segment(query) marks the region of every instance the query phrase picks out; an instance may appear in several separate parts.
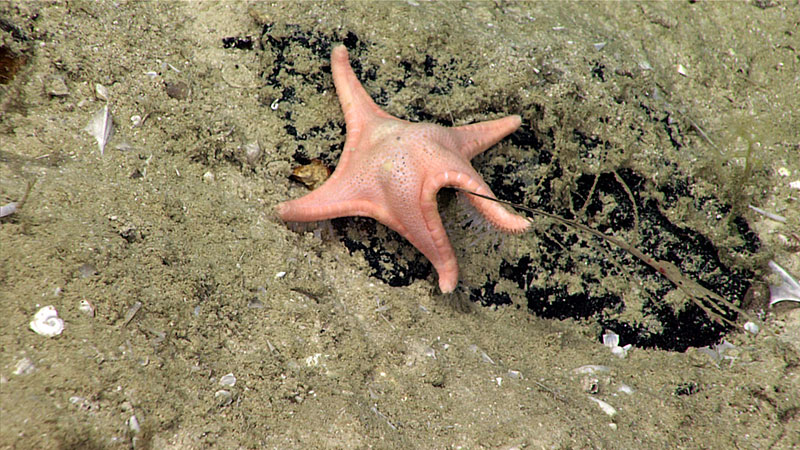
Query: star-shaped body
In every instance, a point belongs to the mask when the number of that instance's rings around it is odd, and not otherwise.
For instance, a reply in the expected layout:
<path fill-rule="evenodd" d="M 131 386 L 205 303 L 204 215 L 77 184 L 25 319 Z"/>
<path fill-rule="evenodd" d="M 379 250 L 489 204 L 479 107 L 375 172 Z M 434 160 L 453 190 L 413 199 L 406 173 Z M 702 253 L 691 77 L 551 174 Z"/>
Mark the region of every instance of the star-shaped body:
<path fill-rule="evenodd" d="M 448 128 L 429 123 L 413 123 L 393 117 L 378 107 L 360 84 L 350 65 L 346 48 L 340 44 L 332 50 L 331 61 L 333 79 L 345 118 L 347 135 L 343 151 L 336 169 L 323 185 L 301 198 L 281 203 L 277 207 L 278 214 L 283 221 L 308 222 L 348 216 L 364 216 L 373 218 L 397 232 L 411 243 L 429 259 L 438 273 L 440 290 L 445 293 L 453 291 L 458 281 L 458 267 L 456 258 L 438 212 L 436 194 L 443 187 L 455 187 L 495 198 L 488 186 L 470 164 L 472 158 L 520 127 L 521 118 L 516 115 L 459 127 Z M 496 228 L 505 232 L 518 233 L 530 226 L 528 219 L 510 212 L 496 202 L 468 195 L 469 202 Z"/>

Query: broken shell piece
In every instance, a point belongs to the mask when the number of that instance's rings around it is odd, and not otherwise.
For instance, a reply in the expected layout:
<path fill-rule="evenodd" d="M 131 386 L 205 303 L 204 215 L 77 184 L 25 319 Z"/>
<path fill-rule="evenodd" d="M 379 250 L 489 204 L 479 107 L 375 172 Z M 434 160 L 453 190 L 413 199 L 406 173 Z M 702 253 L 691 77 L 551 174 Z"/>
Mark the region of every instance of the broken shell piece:
<path fill-rule="evenodd" d="M 113 135 L 113 119 L 106 104 L 102 109 L 98 110 L 84 129 L 85 131 L 94 136 L 97 141 L 101 154 L 103 156 L 105 146 Z"/>
<path fill-rule="evenodd" d="M 632 347 L 631 343 L 624 346 L 619 346 L 619 336 L 615 333 L 611 331 L 607 331 L 602 337 L 604 346 L 611 348 L 612 354 L 624 359 L 627 355 L 627 351 Z"/>
<path fill-rule="evenodd" d="M 313 159 L 309 164 L 295 167 L 292 171 L 290 178 L 303 184 L 310 189 L 314 189 L 322 184 L 330 175 L 331 171 L 323 162 L 317 159 Z"/>
<path fill-rule="evenodd" d="M 19 209 L 19 205 L 18 202 L 11 202 L 5 205 L 1 206 L 0 207 L 0 218 L 12 215 L 13 214 Z"/>
<path fill-rule="evenodd" d="M 782 283 L 778 285 L 770 285 L 770 299 L 769 303 L 770 307 L 779 302 L 786 301 L 800 302 L 800 283 L 795 277 L 774 261 L 769 261 L 768 265 L 772 272 L 782 279 Z"/>
<path fill-rule="evenodd" d="M 54 306 L 50 305 L 40 309 L 34 316 L 33 321 L 30 322 L 30 328 L 38 334 L 48 337 L 53 337 L 61 334 L 64 328 L 64 324 L 63 320 L 59 318 L 56 310 Z"/>
<path fill-rule="evenodd" d="M 104 86 L 100 84 L 96 84 L 95 87 L 95 93 L 97 98 L 104 101 L 108 102 L 109 98 L 109 96 L 108 89 Z"/>
<path fill-rule="evenodd" d="M 132 415 L 129 419 L 128 421 L 128 425 L 131 432 L 135 434 L 139 433 L 141 430 L 139 422 L 136 416 Z"/>

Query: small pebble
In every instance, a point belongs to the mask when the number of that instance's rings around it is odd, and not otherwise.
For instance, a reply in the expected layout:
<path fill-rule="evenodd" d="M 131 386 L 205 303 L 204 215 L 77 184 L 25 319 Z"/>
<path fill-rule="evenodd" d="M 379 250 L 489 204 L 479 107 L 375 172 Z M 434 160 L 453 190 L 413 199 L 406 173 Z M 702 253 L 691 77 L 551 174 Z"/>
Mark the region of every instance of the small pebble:
<path fill-rule="evenodd" d="M 169 97 L 179 100 L 183 100 L 187 98 L 190 93 L 190 89 L 188 85 L 183 82 L 179 81 L 177 82 L 165 82 L 165 91 Z"/>

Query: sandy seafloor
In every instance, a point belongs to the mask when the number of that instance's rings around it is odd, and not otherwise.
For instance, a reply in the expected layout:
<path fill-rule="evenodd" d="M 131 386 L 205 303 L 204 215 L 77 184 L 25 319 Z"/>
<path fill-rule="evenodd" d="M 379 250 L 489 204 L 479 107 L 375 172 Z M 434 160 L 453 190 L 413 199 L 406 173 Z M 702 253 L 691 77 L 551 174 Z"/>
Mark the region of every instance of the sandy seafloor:
<path fill-rule="evenodd" d="M 0 222 L 0 448 L 38 449 L 101 448 L 770 448 L 800 447 L 800 310 L 790 305 L 768 309 L 761 298 L 749 312 L 764 319 L 760 335 L 733 331 L 724 338 L 735 345 L 718 364 L 692 347 L 684 352 L 634 348 L 621 360 L 599 342 L 597 325 L 587 320 L 546 320 L 529 313 L 515 285 L 501 285 L 514 303 L 494 308 L 471 303 L 462 294 L 484 276 L 494 278 L 503 252 L 535 252 L 536 232 L 507 240 L 500 255 L 470 243 L 470 228 L 450 230 L 462 270 L 462 289 L 446 297 L 437 291 L 435 274 L 395 288 L 376 279 L 362 252 L 349 252 L 336 234 L 293 231 L 273 215 L 274 204 L 307 191 L 288 177 L 299 147 L 310 157 L 335 155 L 341 149 L 343 121 L 324 55 L 315 50 L 342 41 L 358 44 L 351 54 L 370 94 L 392 114 L 407 118 L 415 112 L 461 124 L 517 113 L 564 167 L 563 189 L 574 183 L 569 171 L 636 170 L 654 187 L 680 175 L 694 181 L 692 189 L 732 207 L 758 235 L 761 250 L 747 257 L 731 255 L 726 228 L 684 202 L 684 210 L 671 209 L 670 219 L 708 235 L 730 266 L 752 270 L 755 287 L 776 281 L 765 267 L 769 258 L 800 275 L 798 191 L 789 185 L 800 180 L 800 79 L 800 7 L 796 1 L 619 3 L 409 2 L 269 2 L 16 2 L 0 4 L 3 51 L 27 55 L 26 64 L 0 90 L 0 205 L 20 199 L 29 180 L 37 180 L 23 209 Z M 96 96 L 95 84 L 105 85 L 116 131 L 102 155 L 84 126 L 106 102 Z M 28 326 L 36 310 L 53 304 L 66 326 L 54 339 L 35 334 Z M 514 164 L 526 155 L 508 138 L 474 163 Z M 407 259 L 415 250 L 378 226 L 385 249 Z M 255 49 L 224 48 L 222 38 L 251 36 Z M 603 151 L 581 149 L 576 133 L 607 144 Z M 776 222 L 747 209 L 748 203 L 784 216 L 787 223 Z M 444 73 L 419 69 L 432 61 L 454 61 Z M 639 290 L 634 276 L 630 286 L 615 286 L 633 303 Z M 607 366 L 606 372 L 579 374 L 574 369 L 588 365 Z M 245 149 L 257 141 L 264 152 L 247 158 Z M 84 299 L 95 308 L 93 318 L 78 308 Z M 458 205 L 448 200 L 440 205 L 446 217 Z M 219 384 L 229 372 L 236 377 L 233 387 Z M 609 416 L 595 400 L 602 400 L 617 411 Z M 427 95 L 450 81 L 446 95 Z M 363 230 L 353 229 L 348 239 L 364 239 Z M 142 306 L 132 318 L 125 315 L 138 301 Z M 270 40 L 284 46 L 278 59 Z M 514 177 L 515 170 L 486 177 Z"/>

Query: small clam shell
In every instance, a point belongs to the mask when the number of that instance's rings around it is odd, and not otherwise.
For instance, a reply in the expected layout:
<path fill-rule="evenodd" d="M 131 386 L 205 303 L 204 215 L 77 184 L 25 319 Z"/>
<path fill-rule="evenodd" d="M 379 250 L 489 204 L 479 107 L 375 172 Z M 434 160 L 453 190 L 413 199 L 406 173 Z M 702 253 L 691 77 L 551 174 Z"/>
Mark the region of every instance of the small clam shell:
<path fill-rule="evenodd" d="M 92 304 L 88 301 L 84 299 L 80 301 L 79 307 L 78 309 L 85 314 L 90 317 L 94 317 L 95 315 L 95 310 Z"/>
<path fill-rule="evenodd" d="M 49 337 L 53 337 L 61 334 L 64 328 L 64 324 L 63 320 L 59 318 L 56 310 L 54 306 L 50 305 L 42 308 L 36 313 L 33 319 L 30 323 L 30 328 L 38 334 Z"/>

